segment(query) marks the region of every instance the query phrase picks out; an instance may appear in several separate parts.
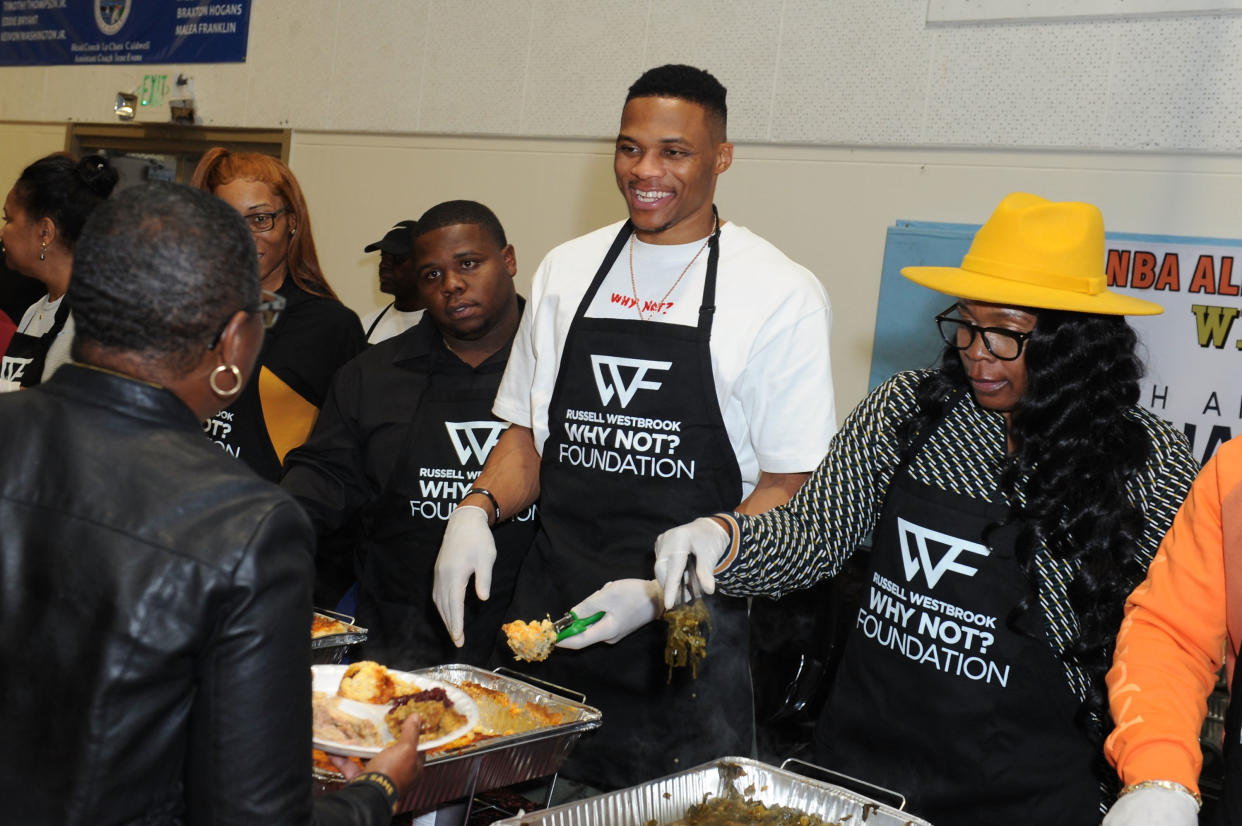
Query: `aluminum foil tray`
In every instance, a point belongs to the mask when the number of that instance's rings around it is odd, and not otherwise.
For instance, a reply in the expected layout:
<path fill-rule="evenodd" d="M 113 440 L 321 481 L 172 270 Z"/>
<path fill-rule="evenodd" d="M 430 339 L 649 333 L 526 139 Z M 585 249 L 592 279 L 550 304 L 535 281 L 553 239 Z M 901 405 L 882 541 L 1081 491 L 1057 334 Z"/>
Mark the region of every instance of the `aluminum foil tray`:
<path fill-rule="evenodd" d="M 311 664 L 338 664 L 343 660 L 345 652 L 354 644 L 367 641 L 368 629 L 354 625 L 353 618 L 336 612 L 322 609 L 315 609 L 316 614 L 343 621 L 350 627 L 347 632 L 311 638 Z"/>
<path fill-rule="evenodd" d="M 499 821 L 493 826 L 641 826 L 653 822 L 662 826 L 682 819 L 690 805 L 701 802 L 705 795 L 721 796 L 731 789 L 744 796 L 771 805 L 787 806 L 849 826 L 931 826 L 927 821 L 832 784 L 812 779 L 747 758 L 726 757 L 691 769 L 629 788 Z"/>
<path fill-rule="evenodd" d="M 492 789 L 555 774 L 583 733 L 601 726 L 602 714 L 597 709 L 515 678 L 467 665 L 453 664 L 418 670 L 419 674 L 457 685 L 472 682 L 502 693 L 520 709 L 529 703 L 560 717 L 560 723 L 551 724 L 535 715 L 513 709 L 509 704 L 476 697 L 480 712 L 480 728 L 485 734 L 496 735 L 461 747 L 436 750 L 428 754 L 423 773 L 415 787 L 399 806 L 400 811 L 427 811 L 443 803 Z M 342 778 L 315 770 L 316 791 L 331 790 L 340 786 Z"/>

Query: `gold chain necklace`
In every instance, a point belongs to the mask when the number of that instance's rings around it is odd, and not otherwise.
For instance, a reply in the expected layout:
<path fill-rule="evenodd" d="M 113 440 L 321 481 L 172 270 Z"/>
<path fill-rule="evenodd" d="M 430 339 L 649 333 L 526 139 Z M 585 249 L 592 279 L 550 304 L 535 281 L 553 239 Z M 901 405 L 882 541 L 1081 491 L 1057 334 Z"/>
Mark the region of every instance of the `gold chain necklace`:
<path fill-rule="evenodd" d="M 644 321 L 650 320 L 663 307 L 665 302 L 709 243 L 715 231 L 705 240 L 693 257 L 666 292 L 650 315 L 644 315 L 641 303 L 637 291 L 634 267 L 634 253 L 636 233 L 632 233 L 630 237 L 629 254 L 629 264 L 633 297 L 635 301 L 635 307 L 640 319 Z"/>

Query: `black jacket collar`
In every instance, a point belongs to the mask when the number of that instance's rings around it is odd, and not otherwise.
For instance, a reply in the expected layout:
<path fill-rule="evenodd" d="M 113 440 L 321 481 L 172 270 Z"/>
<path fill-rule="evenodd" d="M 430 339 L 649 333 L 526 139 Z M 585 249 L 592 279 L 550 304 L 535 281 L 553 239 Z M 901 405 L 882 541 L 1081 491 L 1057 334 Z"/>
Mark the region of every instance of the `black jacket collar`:
<path fill-rule="evenodd" d="M 41 390 L 76 399 L 88 404 L 113 410 L 175 428 L 193 430 L 201 428 L 201 424 L 191 410 L 176 396 L 166 388 L 102 369 L 75 362 L 61 366 L 48 381 L 39 386 Z"/>

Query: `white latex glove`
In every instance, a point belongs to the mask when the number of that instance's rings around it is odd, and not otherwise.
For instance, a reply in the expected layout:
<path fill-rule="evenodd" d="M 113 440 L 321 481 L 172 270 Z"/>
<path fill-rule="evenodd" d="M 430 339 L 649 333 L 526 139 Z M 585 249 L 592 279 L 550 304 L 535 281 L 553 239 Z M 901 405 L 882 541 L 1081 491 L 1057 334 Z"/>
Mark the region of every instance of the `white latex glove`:
<path fill-rule="evenodd" d="M 493 567 L 497 553 L 492 531 L 488 524 L 487 512 L 477 506 L 459 506 L 452 513 L 447 521 L 444 535 L 434 568 L 433 601 L 455 645 L 460 648 L 464 643 L 464 611 L 466 587 L 472 575 L 475 580 L 475 591 L 479 599 L 485 601 L 489 598 Z"/>
<path fill-rule="evenodd" d="M 702 517 L 691 522 L 664 532 L 657 537 L 655 544 L 655 574 L 663 589 L 665 608 L 671 608 L 677 602 L 689 555 L 694 553 L 695 559 L 694 573 L 704 594 L 713 594 L 715 589 L 714 569 L 726 552 L 729 544 L 729 534 L 712 518 Z"/>
<path fill-rule="evenodd" d="M 1156 787 L 1140 788 L 1120 797 L 1109 810 L 1101 826 L 1195 826 L 1198 822 L 1198 805 L 1192 796 L 1186 792 Z"/>
<path fill-rule="evenodd" d="M 623 579 L 609 582 L 570 610 L 580 619 L 590 616 L 602 610 L 606 615 L 584 631 L 556 643 L 557 647 L 569 649 L 580 649 L 599 642 L 615 643 L 642 626 L 660 617 L 663 612 L 660 586 L 657 580 Z"/>

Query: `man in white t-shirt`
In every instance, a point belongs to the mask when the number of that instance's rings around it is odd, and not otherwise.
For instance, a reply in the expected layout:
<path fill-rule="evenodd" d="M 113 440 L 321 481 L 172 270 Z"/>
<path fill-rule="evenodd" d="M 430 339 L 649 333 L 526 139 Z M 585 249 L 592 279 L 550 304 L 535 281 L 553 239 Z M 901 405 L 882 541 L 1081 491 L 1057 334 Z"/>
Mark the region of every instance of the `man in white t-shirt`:
<path fill-rule="evenodd" d="M 378 308 L 363 316 L 362 323 L 368 343 L 372 344 L 395 336 L 416 325 L 423 317 L 423 310 L 416 286 L 412 255 L 412 237 L 418 223 L 412 220 L 402 220 L 392 227 L 380 240 L 367 245 L 363 251 L 369 253 L 377 250 L 381 252 L 378 270 L 381 291 L 394 296 L 394 300 L 382 308 Z"/>
<path fill-rule="evenodd" d="M 567 242 L 550 252 L 538 269 L 493 411 L 511 424 L 449 522 L 436 567 L 434 598 L 451 635 L 461 645 L 463 595 L 472 576 L 478 597 L 487 599 L 495 554 L 490 528 L 540 498 L 541 528 L 520 573 L 509 616 L 533 621 L 573 609 L 580 618 L 603 610 L 604 617 L 579 635 L 567 637 L 547 661 L 527 667 L 528 672 L 580 691 L 605 714 L 602 731 L 580 742 L 561 774 L 599 789 L 625 786 L 727 754 L 750 754 L 753 718 L 745 600 L 714 596 L 707 656 L 693 675 L 665 668 L 661 593 L 651 577 L 655 536 L 696 516 L 722 509 L 759 513 L 787 501 L 823 457 L 836 426 L 829 363 L 829 308 L 826 293 L 814 276 L 754 233 L 720 218 L 713 203 L 716 178 L 731 165 L 733 146 L 726 141 L 725 90 L 711 74 L 688 66 L 663 66 L 647 72 L 630 88 L 617 137 L 614 168 L 630 219 Z"/>

